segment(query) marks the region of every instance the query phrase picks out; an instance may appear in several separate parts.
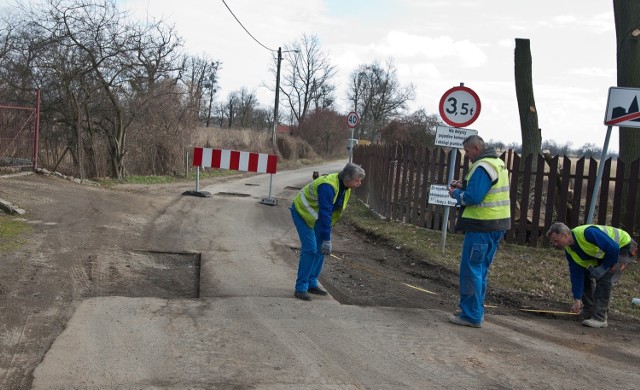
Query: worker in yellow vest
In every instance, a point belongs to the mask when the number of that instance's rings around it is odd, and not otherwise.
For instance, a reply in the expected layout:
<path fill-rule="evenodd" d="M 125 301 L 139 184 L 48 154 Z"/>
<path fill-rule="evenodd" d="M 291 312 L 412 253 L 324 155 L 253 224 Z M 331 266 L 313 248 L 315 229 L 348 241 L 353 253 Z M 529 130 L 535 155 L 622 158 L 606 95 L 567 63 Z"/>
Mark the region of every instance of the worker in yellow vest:
<path fill-rule="evenodd" d="M 294 296 L 299 299 L 308 301 L 312 299 L 309 293 L 324 296 L 328 293 L 319 286 L 318 279 L 322 269 L 325 255 L 330 255 L 332 250 L 331 235 L 332 227 L 341 217 L 350 197 L 351 189 L 359 187 L 365 176 L 365 171 L 359 165 L 348 163 L 341 172 L 320 176 L 305 186 L 296 196 L 290 209 L 293 221 L 298 233 L 301 243 L 298 271 L 295 285 Z"/>
<path fill-rule="evenodd" d="M 608 326 L 607 319 L 610 299 L 613 287 L 617 282 L 626 266 L 632 262 L 636 255 L 637 249 L 637 244 L 626 231 L 614 227 L 597 225 L 583 225 L 571 229 L 562 222 L 556 222 L 551 226 L 546 235 L 555 248 L 564 250 L 569 267 L 572 290 L 574 300 L 571 311 L 577 314 L 582 313 L 585 319 L 582 324 L 589 327 L 602 328 Z"/>
<path fill-rule="evenodd" d="M 453 324 L 480 328 L 484 320 L 484 303 L 487 286 L 487 276 L 490 265 L 506 231 L 510 229 L 511 223 L 508 171 L 503 161 L 498 156 L 493 147 L 486 146 L 483 139 L 476 135 L 471 135 L 462 142 L 466 156 L 473 162 L 463 182 L 453 181 L 449 184 L 449 195 L 457 200 L 462 209 L 456 225 L 456 230 L 465 231 L 459 271 L 460 283 L 460 291 L 459 310 L 448 318 Z"/>

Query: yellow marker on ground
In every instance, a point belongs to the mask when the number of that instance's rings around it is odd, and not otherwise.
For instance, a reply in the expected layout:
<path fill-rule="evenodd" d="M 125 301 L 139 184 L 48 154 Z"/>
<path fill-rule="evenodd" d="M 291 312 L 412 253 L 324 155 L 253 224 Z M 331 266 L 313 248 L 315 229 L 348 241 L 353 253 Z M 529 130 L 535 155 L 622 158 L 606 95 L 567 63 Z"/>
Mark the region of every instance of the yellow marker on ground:
<path fill-rule="evenodd" d="M 570 315 L 577 315 L 577 313 L 560 311 L 545 310 L 531 309 L 520 309 L 518 310 L 527 312 L 546 313 L 553 314 Z"/>
<path fill-rule="evenodd" d="M 437 293 L 424 289 L 414 286 L 413 286 L 406 283 L 402 283 L 405 285 L 411 288 L 427 293 L 435 295 L 439 295 Z"/>
<path fill-rule="evenodd" d="M 333 254 L 330 254 L 330 256 L 338 260 L 342 260 L 340 258 Z"/>

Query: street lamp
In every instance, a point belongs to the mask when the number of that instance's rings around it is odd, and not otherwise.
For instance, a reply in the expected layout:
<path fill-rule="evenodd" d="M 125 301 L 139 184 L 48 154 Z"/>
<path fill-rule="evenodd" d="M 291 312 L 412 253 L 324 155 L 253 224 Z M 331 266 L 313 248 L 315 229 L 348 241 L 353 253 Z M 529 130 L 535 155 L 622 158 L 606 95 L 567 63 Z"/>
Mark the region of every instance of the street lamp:
<path fill-rule="evenodd" d="M 277 60 L 276 83 L 275 99 L 274 110 L 274 122 L 272 136 L 272 141 L 275 147 L 276 145 L 276 139 L 278 120 L 279 95 L 280 83 L 280 75 L 282 56 L 283 50 L 282 52 L 281 47 L 278 48 Z M 290 52 L 299 53 L 299 50 L 286 50 L 283 52 Z"/>

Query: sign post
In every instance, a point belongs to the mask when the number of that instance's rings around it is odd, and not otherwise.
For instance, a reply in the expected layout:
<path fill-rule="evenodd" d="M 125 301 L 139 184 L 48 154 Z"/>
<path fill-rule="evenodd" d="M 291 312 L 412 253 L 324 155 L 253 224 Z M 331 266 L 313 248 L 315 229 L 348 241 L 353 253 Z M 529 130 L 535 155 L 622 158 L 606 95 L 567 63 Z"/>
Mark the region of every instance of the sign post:
<path fill-rule="evenodd" d="M 479 97 L 474 91 L 466 87 L 461 83 L 459 87 L 454 87 L 445 92 L 440 100 L 439 109 L 443 121 L 453 127 L 437 126 L 436 132 L 435 145 L 440 146 L 444 146 L 452 148 L 450 155 L 449 166 L 449 172 L 447 183 L 443 186 L 448 198 L 448 191 L 447 186 L 453 179 L 455 162 L 458 148 L 463 148 L 462 142 L 470 135 L 477 135 L 478 131 L 474 130 L 460 128 L 471 124 L 476 120 L 479 115 L 481 106 Z M 442 197 L 435 197 L 433 204 L 445 204 L 444 216 L 442 224 L 441 251 L 444 255 L 445 249 L 446 237 L 451 203 L 439 203 L 437 199 Z M 436 188 L 436 194 L 442 193 L 442 188 Z M 432 203 L 431 191 L 430 193 L 429 203 Z M 453 207 L 457 202 L 453 199 Z"/>
<path fill-rule="evenodd" d="M 594 212 L 603 174 L 605 158 L 608 152 L 608 146 L 613 126 L 640 128 L 640 108 L 639 104 L 640 96 L 640 89 L 632 88 L 610 87 L 609 91 L 604 123 L 607 127 L 607 131 L 601 155 L 593 193 L 588 212 L 586 221 L 587 225 L 592 223 Z"/>
<path fill-rule="evenodd" d="M 352 161 L 354 142 L 354 128 L 358 125 L 359 121 L 359 117 L 357 113 L 352 111 L 348 114 L 347 119 L 347 124 L 350 129 L 351 129 L 351 133 L 349 141 L 349 163 L 353 162 Z"/>

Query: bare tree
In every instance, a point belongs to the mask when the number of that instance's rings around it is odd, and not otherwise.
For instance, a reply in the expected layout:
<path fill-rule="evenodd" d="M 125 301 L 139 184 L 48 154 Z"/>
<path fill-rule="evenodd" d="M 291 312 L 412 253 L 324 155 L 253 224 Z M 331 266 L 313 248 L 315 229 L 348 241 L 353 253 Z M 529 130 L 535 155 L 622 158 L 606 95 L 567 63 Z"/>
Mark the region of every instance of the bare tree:
<path fill-rule="evenodd" d="M 356 134 L 358 138 L 366 138 L 372 141 L 376 140 L 379 130 L 385 126 L 392 120 L 398 118 L 407 109 L 407 103 L 415 98 L 415 93 L 413 84 L 406 86 L 401 86 L 397 78 L 397 71 L 391 59 L 383 66 L 376 62 L 370 65 L 361 65 L 351 74 L 348 94 L 348 98 L 353 108 L 360 115 L 360 123 Z"/>
<path fill-rule="evenodd" d="M 302 123 L 294 129 L 294 134 L 296 134 L 306 141 L 321 155 L 326 158 L 332 158 L 344 155 L 346 151 L 347 141 L 349 137 L 348 133 L 344 129 L 345 117 L 329 109 L 315 111 L 309 114 L 308 118 Z"/>
<path fill-rule="evenodd" d="M 131 22 L 126 15 L 118 10 L 113 0 L 54 0 L 38 9 L 21 8 L 21 19 L 25 38 L 16 50 L 18 60 L 14 63 L 28 70 L 29 77 L 21 77 L 32 89 L 34 85 L 46 85 L 47 101 L 57 102 L 57 105 L 49 105 L 43 110 L 57 130 L 61 125 L 72 130 L 66 133 L 70 149 L 82 175 L 83 149 L 93 154 L 96 134 L 105 140 L 113 177 L 120 178 L 125 174 L 128 132 L 139 127 L 141 116 L 146 112 L 146 121 L 151 117 L 151 107 L 165 95 L 180 93 L 171 86 L 177 83 L 180 73 L 179 51 L 181 41 L 172 28 L 160 22 L 141 24 Z M 82 142 L 85 137 L 88 141 L 87 146 Z"/>
<path fill-rule="evenodd" d="M 336 72 L 335 67 L 331 65 L 328 55 L 321 51 L 318 36 L 304 34 L 300 40 L 285 46 L 283 54 L 280 89 L 285 101 L 284 106 L 290 109 L 292 119 L 299 123 L 304 121 L 311 108 L 318 109 L 328 108 L 332 106 L 335 100 L 333 94 L 336 87 L 330 83 Z"/>
<path fill-rule="evenodd" d="M 436 128 L 439 122 L 438 116 L 434 114 L 428 115 L 425 109 L 422 108 L 407 116 L 403 116 L 397 119 L 393 120 L 386 126 L 379 131 L 380 138 L 385 143 L 389 143 L 410 144 L 416 147 L 423 146 L 423 145 L 433 147 L 434 145 Z"/>
<path fill-rule="evenodd" d="M 253 126 L 253 121 L 255 117 L 255 112 L 258 107 L 258 102 L 254 91 L 249 91 L 246 87 L 242 87 L 239 91 L 235 92 L 237 104 L 236 113 L 236 126 L 240 128 L 245 128 Z"/>

